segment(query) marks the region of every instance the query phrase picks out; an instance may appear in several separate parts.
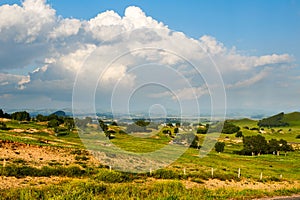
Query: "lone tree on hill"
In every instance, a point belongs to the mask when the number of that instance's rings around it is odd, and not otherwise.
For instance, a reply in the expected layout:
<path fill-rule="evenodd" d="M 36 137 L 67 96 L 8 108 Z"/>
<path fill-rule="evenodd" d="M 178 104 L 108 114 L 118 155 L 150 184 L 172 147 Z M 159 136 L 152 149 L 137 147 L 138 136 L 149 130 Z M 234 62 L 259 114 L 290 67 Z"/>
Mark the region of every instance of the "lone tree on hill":
<path fill-rule="evenodd" d="M 225 143 L 223 142 L 217 142 L 215 145 L 215 150 L 219 153 L 224 151 Z"/>

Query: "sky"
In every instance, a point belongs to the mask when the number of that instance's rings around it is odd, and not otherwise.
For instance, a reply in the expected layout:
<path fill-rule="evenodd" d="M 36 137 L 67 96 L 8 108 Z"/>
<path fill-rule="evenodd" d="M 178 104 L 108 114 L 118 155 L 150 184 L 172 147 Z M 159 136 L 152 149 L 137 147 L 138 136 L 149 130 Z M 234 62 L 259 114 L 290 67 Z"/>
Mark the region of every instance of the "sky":
<path fill-rule="evenodd" d="M 148 1 L 142 0 L 136 1 L 118 0 L 102 1 L 98 0 L 80 1 L 58 0 L 30 0 L 18 1 L 0 0 L 0 106 L 5 109 L 43 109 L 52 108 L 56 109 L 71 108 L 79 110 L 126 112 L 149 112 L 149 114 L 162 116 L 173 113 L 196 114 L 215 111 L 228 113 L 239 110 L 249 113 L 263 112 L 300 111 L 300 68 L 300 1 L 258 1 L 219 0 L 187 1 Z"/>

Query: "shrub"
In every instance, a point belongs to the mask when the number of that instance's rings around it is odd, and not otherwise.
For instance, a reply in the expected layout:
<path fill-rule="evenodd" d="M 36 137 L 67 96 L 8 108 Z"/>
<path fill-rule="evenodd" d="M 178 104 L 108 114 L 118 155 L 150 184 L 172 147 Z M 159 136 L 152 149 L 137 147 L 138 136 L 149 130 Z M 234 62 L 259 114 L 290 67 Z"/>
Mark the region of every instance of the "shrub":
<path fill-rule="evenodd" d="M 4 122 L 0 122 L 0 130 L 8 130 L 7 126 Z"/>
<path fill-rule="evenodd" d="M 127 173 L 118 172 L 116 171 L 100 170 L 98 174 L 96 175 L 95 179 L 99 181 L 102 181 L 112 183 L 116 183 L 127 182 L 133 180 L 133 176 L 131 176 Z"/>
<path fill-rule="evenodd" d="M 223 142 L 217 142 L 215 145 L 215 150 L 218 152 L 223 152 L 224 151 L 225 143 Z"/>
<path fill-rule="evenodd" d="M 160 169 L 156 171 L 155 171 L 153 175 L 153 177 L 161 179 L 178 179 L 182 177 L 179 174 L 172 170 L 164 169 Z"/>
<path fill-rule="evenodd" d="M 240 129 L 240 127 L 233 124 L 227 121 L 225 121 L 223 127 L 222 133 L 227 134 L 232 134 L 238 132 Z"/>
<path fill-rule="evenodd" d="M 239 137 L 237 138 L 242 137 L 243 137 L 243 135 L 241 131 L 238 131 L 235 136 L 235 137 Z"/>

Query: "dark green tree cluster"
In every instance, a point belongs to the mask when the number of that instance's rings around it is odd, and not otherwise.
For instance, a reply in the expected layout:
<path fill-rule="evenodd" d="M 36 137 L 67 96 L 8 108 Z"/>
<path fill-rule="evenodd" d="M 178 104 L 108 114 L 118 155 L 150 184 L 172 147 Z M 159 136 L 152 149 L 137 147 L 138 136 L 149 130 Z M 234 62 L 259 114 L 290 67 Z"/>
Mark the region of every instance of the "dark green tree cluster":
<path fill-rule="evenodd" d="M 243 142 L 244 148 L 240 153 L 240 154 L 247 155 L 252 155 L 269 154 L 273 154 L 277 153 L 278 155 L 278 152 L 283 151 L 286 153 L 288 151 L 293 151 L 293 149 L 286 141 L 282 139 L 280 140 L 272 139 L 268 142 L 264 137 L 260 135 L 255 135 L 257 136 L 247 136 L 243 137 Z"/>
<path fill-rule="evenodd" d="M 226 134 L 230 134 L 237 133 L 239 130 L 240 132 L 240 127 L 235 125 L 232 123 L 226 120 L 224 123 L 222 131 L 222 133 Z"/>
<path fill-rule="evenodd" d="M 21 121 L 30 121 L 31 118 L 29 113 L 25 111 L 20 111 L 22 112 L 15 112 L 11 114 L 11 118 L 14 120 Z"/>
<path fill-rule="evenodd" d="M 242 131 L 238 131 L 235 136 L 235 137 L 239 138 L 244 136 L 243 135 Z"/>
<path fill-rule="evenodd" d="M 259 127 L 275 127 L 286 126 L 290 125 L 288 123 L 283 121 L 284 117 L 284 113 L 283 112 L 276 115 L 272 116 L 268 118 L 265 118 L 259 121 L 258 124 Z"/>
<path fill-rule="evenodd" d="M 225 143 L 223 142 L 217 142 L 215 145 L 215 149 L 218 153 L 223 152 L 225 147 Z"/>
<path fill-rule="evenodd" d="M 197 134 L 207 134 L 209 128 L 209 124 L 202 125 L 200 122 L 198 129 L 197 127 Z"/>
<path fill-rule="evenodd" d="M 11 115 L 7 113 L 5 113 L 1 108 L 0 110 L 0 118 L 4 118 L 11 119 Z"/>

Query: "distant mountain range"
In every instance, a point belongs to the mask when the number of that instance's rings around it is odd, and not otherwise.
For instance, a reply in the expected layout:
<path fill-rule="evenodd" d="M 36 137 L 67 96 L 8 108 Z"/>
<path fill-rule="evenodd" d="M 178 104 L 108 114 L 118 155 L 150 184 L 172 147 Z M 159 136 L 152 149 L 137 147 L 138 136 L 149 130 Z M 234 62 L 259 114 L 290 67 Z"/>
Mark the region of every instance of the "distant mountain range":
<path fill-rule="evenodd" d="M 262 119 L 269 116 L 273 116 L 277 112 L 266 110 L 262 110 L 256 109 L 258 110 L 236 109 L 226 110 L 226 118 L 237 119 L 245 118 L 256 119 Z M 18 111 L 25 111 L 29 112 L 31 116 L 35 116 L 39 114 L 45 115 L 49 115 L 53 113 L 56 113 L 57 115 L 68 116 L 73 116 L 72 109 L 73 108 L 65 108 L 61 109 L 5 109 L 4 111 L 8 113 L 12 113 Z M 96 115 L 100 117 L 112 118 L 135 117 L 149 117 L 149 113 L 140 111 L 141 112 L 129 114 L 125 113 L 112 113 L 108 111 L 97 109 L 97 111 Z M 83 110 L 81 111 L 77 111 L 76 115 L 79 117 L 82 116 L 82 117 L 87 116 L 95 116 L 95 113 L 87 113 Z M 294 112 L 284 116 L 290 119 L 297 118 L 300 112 Z M 203 117 L 209 118 L 210 116 L 209 110 L 205 112 L 202 112 L 200 117 Z M 198 115 L 184 115 L 181 117 L 199 117 Z M 179 116 L 169 114 L 167 117 L 177 117 Z"/>

